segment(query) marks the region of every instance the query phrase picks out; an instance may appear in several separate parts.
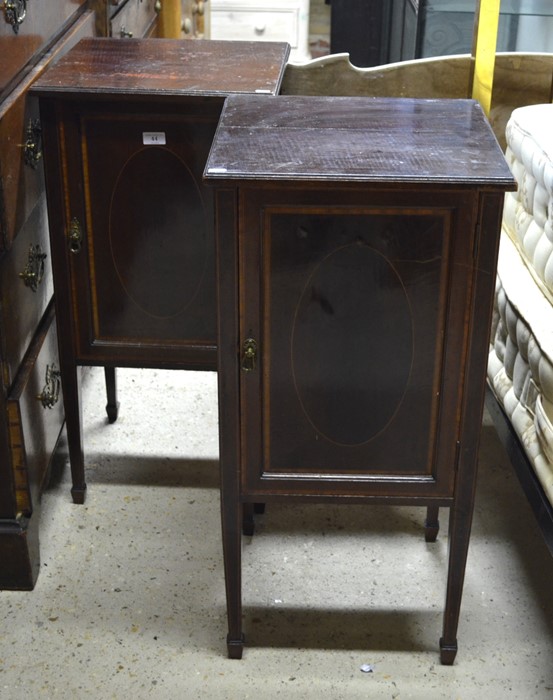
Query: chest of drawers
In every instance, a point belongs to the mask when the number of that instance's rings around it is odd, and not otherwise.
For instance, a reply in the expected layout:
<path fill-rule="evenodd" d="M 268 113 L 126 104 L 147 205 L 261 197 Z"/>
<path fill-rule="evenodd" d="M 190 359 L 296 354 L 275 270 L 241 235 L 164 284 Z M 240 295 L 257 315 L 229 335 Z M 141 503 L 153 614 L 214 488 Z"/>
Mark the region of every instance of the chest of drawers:
<path fill-rule="evenodd" d="M 37 80 L 81 39 L 98 33 L 128 36 L 120 30 L 124 23 L 135 36 L 155 32 L 157 15 L 154 0 L 49 0 L 43 3 L 32 0 L 10 0 L 0 6 L 0 363 L 1 367 L 0 424 L 0 588 L 30 589 L 34 586 L 39 567 L 39 530 L 40 494 L 47 477 L 50 459 L 64 420 L 53 304 L 53 284 L 43 164 L 43 140 L 37 100 L 30 95 L 30 89 Z"/>
<path fill-rule="evenodd" d="M 59 376 L 59 366 L 53 305 L 53 289 L 42 153 L 42 139 L 37 100 L 30 97 L 29 91 L 34 82 L 81 38 L 94 33 L 94 15 L 86 10 L 86 1 L 54 0 L 47 3 L 11 2 L 15 14 L 9 15 L 6 2 L 0 14 L 0 236 L 0 359 L 1 366 L 0 417 L 0 588 L 33 588 L 39 565 L 38 532 L 41 490 L 47 476 L 50 459 L 62 427 L 64 415 Z"/>
<path fill-rule="evenodd" d="M 309 43 L 309 0 L 244 0 L 209 0 L 211 39 L 247 40 L 252 41 L 284 41 L 289 43 L 291 47 L 290 60 L 300 62 L 310 60 Z"/>
<path fill-rule="evenodd" d="M 2 3 L 3 7 L 0 11 L 0 44 L 2 59 L 0 63 L 0 94 L 4 91 L 12 80 L 21 78 L 23 72 L 30 70 L 42 52 L 71 25 L 78 13 L 84 9 L 87 0 L 50 0 L 46 3 L 38 3 L 31 0 L 12 0 L 11 3 L 7 2 Z"/>
<path fill-rule="evenodd" d="M 442 663 L 453 663 L 457 649 L 456 635 L 472 511 L 503 193 L 515 183 L 481 109 L 474 101 L 388 99 L 231 96 L 226 103 L 206 169 L 207 180 L 216 186 L 219 305 L 219 410 L 223 537 L 229 622 L 228 655 L 239 658 L 243 648 L 240 559 L 240 529 L 244 506 L 277 500 L 418 505 L 428 507 L 426 539 L 435 540 L 438 507 L 450 507 L 449 573 L 441 650 Z"/>

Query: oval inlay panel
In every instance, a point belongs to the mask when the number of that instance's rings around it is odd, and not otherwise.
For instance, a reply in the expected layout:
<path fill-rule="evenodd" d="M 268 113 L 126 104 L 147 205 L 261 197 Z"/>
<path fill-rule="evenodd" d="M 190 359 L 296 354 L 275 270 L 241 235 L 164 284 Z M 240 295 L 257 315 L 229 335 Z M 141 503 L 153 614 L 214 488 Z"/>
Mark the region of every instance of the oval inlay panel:
<path fill-rule="evenodd" d="M 292 361 L 295 387 L 306 416 L 316 430 L 330 441 L 346 445 L 357 445 L 367 442 L 381 432 L 391 420 L 401 404 L 408 384 L 413 357 L 413 328 L 409 301 L 399 276 L 388 260 L 376 250 L 367 246 L 351 244 L 334 251 L 321 262 L 310 277 L 297 307 L 292 336 Z"/>
<path fill-rule="evenodd" d="M 130 299 L 147 314 L 163 318 L 174 316 L 184 311 L 198 292 L 206 268 L 206 224 L 202 198 L 195 179 L 185 164 L 168 149 L 152 147 L 143 149 L 131 157 L 120 172 L 112 196 L 109 220 L 109 235 L 113 261 L 122 285 Z"/>

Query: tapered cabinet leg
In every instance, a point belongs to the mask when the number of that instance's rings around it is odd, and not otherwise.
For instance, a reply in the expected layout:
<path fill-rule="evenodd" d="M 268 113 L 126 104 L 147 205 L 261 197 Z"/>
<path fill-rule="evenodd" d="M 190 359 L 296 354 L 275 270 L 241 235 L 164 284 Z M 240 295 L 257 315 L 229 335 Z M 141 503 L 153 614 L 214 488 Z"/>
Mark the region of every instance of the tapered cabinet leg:
<path fill-rule="evenodd" d="M 222 537 L 226 593 L 228 627 L 227 642 L 228 658 L 241 659 L 244 646 L 244 637 L 242 629 L 241 570 L 241 553 L 243 517 L 243 505 L 241 501 L 240 466 L 242 461 L 240 438 L 241 431 L 240 376 L 241 372 L 235 339 L 239 336 L 238 314 L 238 273 L 237 248 L 234 238 L 237 222 L 237 197 L 233 190 L 217 193 L 217 216 L 221 225 L 216 234 L 217 257 L 218 313 L 218 386 Z"/>
<path fill-rule="evenodd" d="M 107 401 L 106 406 L 106 411 L 109 423 L 113 423 L 117 420 L 119 407 L 119 403 L 117 400 L 116 367 L 105 367 L 104 369 Z"/>
<path fill-rule="evenodd" d="M 461 497 L 450 510 L 449 537 L 449 556 L 447 588 L 442 637 L 440 641 L 440 659 L 442 664 L 449 665 L 453 664 L 458 650 L 457 641 L 457 633 L 469 543 L 473 508 L 472 498 L 465 501 Z"/>
<path fill-rule="evenodd" d="M 241 659 L 244 645 L 244 636 L 242 630 L 241 570 L 241 543 L 242 509 L 241 505 L 237 500 L 232 499 L 226 502 L 222 499 L 222 516 L 223 549 L 227 604 L 228 628 L 227 642 L 228 658 L 233 659 Z"/>
<path fill-rule="evenodd" d="M 82 414 L 80 398 L 80 368 L 75 365 L 65 367 L 62 362 L 61 369 L 61 374 L 64 402 L 66 427 L 72 482 L 71 494 L 74 504 L 84 504 L 87 488 L 85 478 L 84 457 L 82 443 Z"/>

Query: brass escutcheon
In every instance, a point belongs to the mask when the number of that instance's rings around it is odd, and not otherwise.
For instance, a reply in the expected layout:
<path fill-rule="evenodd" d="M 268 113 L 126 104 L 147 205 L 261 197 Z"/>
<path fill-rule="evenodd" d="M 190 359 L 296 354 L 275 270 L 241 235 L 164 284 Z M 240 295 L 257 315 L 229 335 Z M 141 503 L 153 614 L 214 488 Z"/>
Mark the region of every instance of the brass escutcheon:
<path fill-rule="evenodd" d="M 250 337 L 245 340 L 243 344 L 243 353 L 241 366 L 243 371 L 250 372 L 254 370 L 256 365 L 257 353 L 257 344 L 255 340 Z"/>
<path fill-rule="evenodd" d="M 75 254 L 79 253 L 82 247 L 83 235 L 82 229 L 80 223 L 76 217 L 71 220 L 68 237 L 69 241 L 69 246 L 71 253 Z"/>

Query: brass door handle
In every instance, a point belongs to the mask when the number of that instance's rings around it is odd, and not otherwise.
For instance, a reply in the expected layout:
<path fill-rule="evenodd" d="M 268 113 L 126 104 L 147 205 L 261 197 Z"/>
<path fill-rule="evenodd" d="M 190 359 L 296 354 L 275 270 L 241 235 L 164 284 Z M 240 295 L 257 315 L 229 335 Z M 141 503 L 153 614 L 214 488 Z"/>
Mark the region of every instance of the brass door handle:
<path fill-rule="evenodd" d="M 250 337 L 245 340 L 243 344 L 242 351 L 243 351 L 241 364 L 242 370 L 246 372 L 250 372 L 254 370 L 256 366 L 257 356 L 257 345 L 256 340 Z"/>
<path fill-rule="evenodd" d="M 127 31 L 125 27 L 123 25 L 120 30 L 119 34 L 121 38 L 133 38 L 133 32 L 131 31 Z"/>
<path fill-rule="evenodd" d="M 44 262 L 47 256 L 45 253 L 43 253 L 39 244 L 35 245 L 30 244 L 27 263 L 23 271 L 19 273 L 19 277 L 22 279 L 24 284 L 34 292 L 36 292 L 44 276 L 45 266 Z"/>
<path fill-rule="evenodd" d="M 55 364 L 47 365 L 45 375 L 45 385 L 41 393 L 36 397 L 41 403 L 44 408 L 51 408 L 59 401 L 61 386 L 61 382 L 60 371 L 56 368 Z"/>
<path fill-rule="evenodd" d="M 0 9 L 3 9 L 5 17 L 5 21 L 12 26 L 14 33 L 17 34 L 19 30 L 19 27 L 25 19 L 26 15 L 26 0 L 6 0 L 0 4 Z"/>

